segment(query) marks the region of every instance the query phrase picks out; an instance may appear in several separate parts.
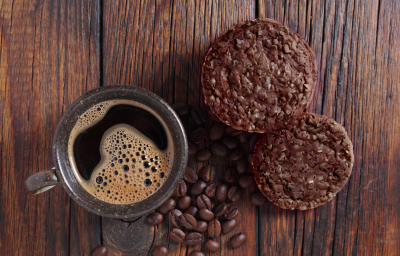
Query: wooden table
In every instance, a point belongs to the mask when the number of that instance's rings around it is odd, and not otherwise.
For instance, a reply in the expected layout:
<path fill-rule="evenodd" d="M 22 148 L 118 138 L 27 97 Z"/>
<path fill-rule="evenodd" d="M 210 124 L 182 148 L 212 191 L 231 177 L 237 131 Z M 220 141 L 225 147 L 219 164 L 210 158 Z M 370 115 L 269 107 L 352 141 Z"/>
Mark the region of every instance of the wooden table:
<path fill-rule="evenodd" d="M 153 91 L 169 103 L 184 101 L 195 107 L 204 104 L 200 91 L 200 70 L 204 56 L 211 43 L 226 29 L 239 22 L 258 17 L 272 18 L 290 27 L 306 39 L 315 51 L 318 69 L 318 83 L 312 103 L 308 110 L 332 117 L 345 127 L 354 145 L 355 163 L 349 182 L 332 202 L 314 210 L 302 211 L 282 210 L 270 204 L 259 207 L 252 206 L 247 199 L 238 204 L 241 210 L 238 230 L 246 230 L 249 239 L 243 248 L 233 250 L 226 247 L 229 236 L 222 237 L 221 255 L 400 255 L 400 103 L 400 2 L 395 0 L 344 0 L 318 1 L 314 0 L 258 1 L 208 1 L 129 0 L 125 1 L 65 0 L 2 0 L 0 4 L 0 204 L 0 255 L 89 255 L 93 249 L 102 243 L 102 218 L 86 211 L 75 203 L 60 186 L 37 196 L 28 195 L 23 182 L 32 174 L 54 166 L 51 154 L 53 134 L 63 113 L 78 96 L 89 90 L 100 86 L 119 83 L 138 85 Z M 172 255 L 187 255 L 191 248 L 162 238 L 162 243 L 169 247 Z M 228 161 L 217 159 L 210 161 L 221 171 L 229 165 Z M 189 164 L 195 167 L 201 166 L 191 160 Z M 249 197 L 250 190 L 243 197 Z"/>

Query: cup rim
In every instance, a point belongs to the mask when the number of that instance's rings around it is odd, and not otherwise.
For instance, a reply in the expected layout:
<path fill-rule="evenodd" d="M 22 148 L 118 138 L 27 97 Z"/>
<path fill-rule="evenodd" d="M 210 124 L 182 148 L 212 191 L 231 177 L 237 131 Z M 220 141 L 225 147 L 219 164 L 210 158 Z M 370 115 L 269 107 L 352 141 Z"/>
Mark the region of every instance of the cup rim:
<path fill-rule="evenodd" d="M 182 179 L 186 168 L 188 157 L 188 144 L 184 128 L 179 118 L 173 109 L 160 97 L 154 93 L 140 87 L 129 85 L 107 85 L 87 92 L 74 101 L 68 109 L 66 110 L 58 124 L 53 140 L 53 159 L 56 166 L 57 175 L 60 179 L 64 188 L 72 199 L 87 210 L 98 215 L 114 218 L 122 218 L 122 219 L 139 217 L 157 208 L 172 196 Z M 132 100 L 140 103 L 150 108 L 164 123 L 168 132 L 171 134 L 174 153 L 173 162 L 170 174 L 164 184 L 153 194 L 147 198 L 141 201 L 129 204 L 112 204 L 101 200 L 95 197 L 83 188 L 77 180 L 72 170 L 68 155 L 68 142 L 71 131 L 80 115 L 95 104 L 116 98 Z"/>

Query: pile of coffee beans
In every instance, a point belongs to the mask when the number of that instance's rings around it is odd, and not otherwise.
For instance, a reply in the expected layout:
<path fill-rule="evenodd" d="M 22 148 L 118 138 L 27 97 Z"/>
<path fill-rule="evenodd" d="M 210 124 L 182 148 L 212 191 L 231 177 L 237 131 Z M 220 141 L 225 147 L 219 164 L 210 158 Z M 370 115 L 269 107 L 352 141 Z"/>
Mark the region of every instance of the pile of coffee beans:
<path fill-rule="evenodd" d="M 188 166 L 184 176 L 173 197 L 168 199 L 164 204 L 159 207 L 158 212 L 151 213 L 147 216 L 149 224 L 157 225 L 167 218 L 173 227 L 169 233 L 170 239 L 178 243 L 185 243 L 191 246 L 203 244 L 208 251 L 213 252 L 219 250 L 221 245 L 218 241 L 220 236 L 234 231 L 237 225 L 236 219 L 240 210 L 233 204 L 242 198 L 242 190 L 256 184 L 252 172 L 247 172 L 251 167 L 248 163 L 252 161 L 252 154 L 246 156 L 244 151 L 240 146 L 249 141 L 250 133 L 239 131 L 226 126 L 211 112 L 207 113 L 201 108 L 190 109 L 189 105 L 182 103 L 177 103 L 171 106 L 180 117 L 190 114 L 191 121 L 195 126 L 188 138 L 190 138 L 188 154 L 200 163 L 210 160 L 213 156 L 220 157 L 228 157 L 233 161 L 234 166 L 225 170 L 217 170 L 213 165 L 205 165 L 197 172 L 192 167 Z M 246 241 L 246 232 L 237 232 L 230 240 L 230 247 L 235 248 L 242 246 Z M 260 192 L 253 192 L 250 198 L 255 205 L 262 205 L 267 201 Z M 168 251 L 166 247 L 159 246 L 153 250 L 153 255 L 158 256 L 167 255 Z M 214 143 L 208 148 L 197 149 L 199 145 L 208 139 Z M 222 172 L 223 183 L 216 182 L 216 173 Z M 194 256 L 206 255 L 200 251 L 194 251 L 189 255 Z M 210 119 L 214 121 L 206 130 L 206 123 Z M 239 184 L 237 186 L 231 184 Z"/>

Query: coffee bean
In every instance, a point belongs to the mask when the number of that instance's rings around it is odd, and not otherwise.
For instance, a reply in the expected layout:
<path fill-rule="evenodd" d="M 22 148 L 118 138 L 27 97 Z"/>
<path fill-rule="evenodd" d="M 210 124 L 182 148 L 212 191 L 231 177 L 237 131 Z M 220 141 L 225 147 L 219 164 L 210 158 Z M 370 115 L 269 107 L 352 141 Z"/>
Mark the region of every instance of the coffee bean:
<path fill-rule="evenodd" d="M 201 244 L 203 242 L 203 238 L 202 234 L 201 234 L 197 232 L 192 232 L 187 235 L 185 240 L 186 244 L 192 246 Z"/>
<path fill-rule="evenodd" d="M 160 246 L 159 246 L 153 249 L 152 254 L 152 256 L 167 256 L 169 251 L 167 247 L 163 245 L 162 245 Z"/>
<path fill-rule="evenodd" d="M 214 209 L 214 213 L 216 217 L 219 217 L 223 215 L 227 212 L 228 207 L 227 206 L 223 201 L 222 203 L 218 204 Z"/>
<path fill-rule="evenodd" d="M 237 221 L 235 219 L 231 219 L 233 220 L 230 220 L 223 222 L 221 226 L 222 232 L 224 234 L 226 234 L 232 231 L 237 225 Z"/>
<path fill-rule="evenodd" d="M 180 197 L 185 195 L 187 191 L 187 187 L 185 182 L 186 181 L 182 180 L 179 185 L 175 193 L 176 196 Z"/>
<path fill-rule="evenodd" d="M 184 241 L 186 236 L 186 235 L 182 230 L 177 228 L 173 228 L 169 233 L 169 237 L 174 241 L 180 243 Z"/>
<path fill-rule="evenodd" d="M 188 155 L 191 156 L 196 154 L 197 150 L 197 146 L 196 144 L 192 142 L 188 142 Z"/>
<path fill-rule="evenodd" d="M 210 238 L 214 238 L 215 239 L 219 237 L 221 233 L 221 226 L 220 222 L 216 219 L 213 219 L 213 220 L 209 222 L 208 227 L 208 234 Z"/>
<path fill-rule="evenodd" d="M 168 214 L 168 218 L 172 225 L 178 228 L 182 227 L 181 226 L 180 221 L 180 217 L 182 214 L 182 212 L 181 211 L 177 209 L 175 209 L 171 210 Z"/>
<path fill-rule="evenodd" d="M 238 183 L 240 187 L 245 188 L 249 187 L 251 185 L 255 182 L 255 179 L 253 174 L 246 174 L 242 176 L 238 179 Z"/>
<path fill-rule="evenodd" d="M 179 199 L 177 204 L 179 209 L 184 210 L 185 210 L 190 206 L 191 202 L 191 197 L 187 195 L 185 195 L 180 198 Z"/>
<path fill-rule="evenodd" d="M 195 216 L 198 210 L 198 208 L 194 206 L 190 206 L 189 208 L 185 210 L 185 213 L 187 213 L 193 216 Z"/>
<path fill-rule="evenodd" d="M 238 160 L 243 157 L 244 153 L 242 149 L 240 148 L 238 148 L 234 150 L 231 154 L 231 160 L 235 161 Z"/>
<path fill-rule="evenodd" d="M 178 116 L 186 116 L 188 113 L 189 115 L 190 107 L 187 103 L 183 102 L 177 102 L 171 106 L 174 111 L 175 111 Z"/>
<path fill-rule="evenodd" d="M 225 219 L 227 220 L 231 220 L 235 218 L 236 218 L 236 215 L 237 217 L 239 211 L 237 207 L 233 205 L 231 205 L 230 207 L 229 205 L 227 212 L 224 216 Z"/>
<path fill-rule="evenodd" d="M 228 182 L 233 182 L 235 181 L 237 176 L 236 171 L 236 170 L 232 168 L 228 168 L 225 172 L 224 175 L 224 179 Z"/>
<path fill-rule="evenodd" d="M 211 210 L 212 209 L 212 205 L 210 200 L 206 195 L 202 194 L 198 196 L 196 200 L 198 208 L 201 209 L 203 208 Z"/>
<path fill-rule="evenodd" d="M 172 198 L 170 198 L 162 204 L 159 208 L 160 209 L 158 209 L 160 213 L 165 214 L 166 214 L 170 211 L 175 208 L 176 204 L 176 201 Z"/>
<path fill-rule="evenodd" d="M 185 213 L 180 216 L 180 224 L 187 229 L 191 230 L 197 227 L 197 222 L 194 216 L 193 216 L 189 214 Z"/>
<path fill-rule="evenodd" d="M 103 245 L 101 245 L 97 247 L 92 251 L 92 256 L 106 256 L 108 251 L 108 249 Z"/>
<path fill-rule="evenodd" d="M 236 169 L 237 173 L 243 174 L 244 173 L 247 171 L 248 163 L 247 159 L 244 157 L 240 158 L 239 160 L 235 161 Z"/>
<path fill-rule="evenodd" d="M 208 110 L 207 114 L 210 119 L 215 122 L 221 122 L 221 120 L 211 111 L 213 110 Z"/>
<path fill-rule="evenodd" d="M 207 185 L 207 183 L 202 180 L 198 180 L 195 184 L 192 185 L 191 190 L 191 195 L 193 196 L 197 196 L 203 193 L 204 190 Z"/>
<path fill-rule="evenodd" d="M 190 183 L 194 183 L 198 180 L 198 176 L 195 170 L 192 168 L 188 166 L 185 171 L 185 174 L 183 178 L 184 180 Z"/>
<path fill-rule="evenodd" d="M 239 134 L 237 138 L 238 138 L 241 143 L 243 143 L 247 142 L 250 134 L 247 132 L 241 132 L 243 133 Z"/>
<path fill-rule="evenodd" d="M 214 123 L 211 127 L 208 134 L 210 140 L 217 140 L 221 139 L 224 134 L 225 130 L 225 125 L 223 123 L 219 122 L 215 123 Z"/>
<path fill-rule="evenodd" d="M 251 201 L 254 205 L 258 205 L 259 206 L 264 205 L 267 201 L 267 200 L 263 194 L 259 191 L 255 191 L 257 192 L 253 192 L 250 196 Z"/>
<path fill-rule="evenodd" d="M 210 197 L 214 197 L 215 195 L 217 185 L 213 183 L 211 184 L 210 184 L 205 188 L 205 192 L 204 192 L 206 196 Z"/>
<path fill-rule="evenodd" d="M 199 209 L 198 214 L 198 216 L 202 219 L 206 221 L 209 221 L 213 219 L 214 217 L 214 213 L 211 211 L 207 209 L 203 208 L 204 209 Z"/>
<path fill-rule="evenodd" d="M 237 130 L 229 126 L 228 125 L 225 131 L 227 133 L 225 134 L 235 137 L 242 133 L 242 131 L 241 130 Z"/>
<path fill-rule="evenodd" d="M 241 188 L 237 187 L 238 186 L 234 186 L 232 187 L 228 190 L 228 194 L 227 195 L 229 200 L 231 200 L 233 202 L 237 201 L 241 198 L 242 192 L 241 193 Z"/>
<path fill-rule="evenodd" d="M 154 212 L 147 215 L 147 221 L 148 221 L 150 225 L 156 225 L 160 224 L 163 220 L 163 216 L 162 214 L 157 212 Z"/>
<path fill-rule="evenodd" d="M 213 166 L 209 165 L 202 167 L 200 174 L 201 172 L 201 174 L 202 179 L 206 182 L 210 182 L 210 183 L 214 182 L 215 176 L 215 168 Z"/>
<path fill-rule="evenodd" d="M 196 157 L 197 161 L 202 162 L 207 161 L 211 159 L 212 155 L 211 151 L 207 149 L 202 149 L 204 150 L 201 150 L 196 153 Z"/>
<path fill-rule="evenodd" d="M 192 120 L 195 124 L 200 125 L 206 122 L 206 118 L 205 120 L 206 114 L 205 112 L 202 108 L 196 107 L 191 111 L 191 118 Z"/>
<path fill-rule="evenodd" d="M 236 248 L 240 247 L 241 246 L 246 242 L 247 238 L 245 234 L 245 233 L 240 232 L 231 237 L 230 242 L 231 247 Z"/>
<path fill-rule="evenodd" d="M 209 239 L 211 240 L 209 240 L 205 243 L 205 247 L 210 251 L 214 252 L 219 250 L 220 249 L 220 245 L 217 241 L 213 240 Z"/>
<path fill-rule="evenodd" d="M 196 251 L 192 251 L 189 256 L 204 256 L 206 255 L 202 252 L 198 250 L 194 250 Z"/>
<path fill-rule="evenodd" d="M 215 142 L 215 143 L 211 145 L 211 152 L 215 155 L 221 157 L 226 157 L 228 155 L 229 151 L 227 147 L 223 144 L 219 142 Z"/>
<path fill-rule="evenodd" d="M 207 137 L 207 133 L 205 129 L 201 127 L 200 127 L 196 129 L 191 133 L 191 138 L 194 143 L 199 143 L 203 141 Z"/>
<path fill-rule="evenodd" d="M 224 202 L 226 199 L 226 197 L 228 189 L 227 185 L 223 184 L 221 184 L 217 186 L 216 193 L 216 199 L 220 202 Z"/>
<path fill-rule="evenodd" d="M 253 153 L 249 153 L 247 156 L 247 159 L 249 163 L 252 163 L 253 161 Z"/>
<path fill-rule="evenodd" d="M 230 136 L 226 137 L 225 136 L 222 140 L 222 143 L 230 150 L 236 149 L 239 145 L 239 141 L 235 138 Z"/>
<path fill-rule="evenodd" d="M 207 231 L 208 227 L 208 223 L 205 221 L 201 220 L 197 220 L 197 227 L 193 230 L 201 233 L 205 233 L 203 232 Z"/>

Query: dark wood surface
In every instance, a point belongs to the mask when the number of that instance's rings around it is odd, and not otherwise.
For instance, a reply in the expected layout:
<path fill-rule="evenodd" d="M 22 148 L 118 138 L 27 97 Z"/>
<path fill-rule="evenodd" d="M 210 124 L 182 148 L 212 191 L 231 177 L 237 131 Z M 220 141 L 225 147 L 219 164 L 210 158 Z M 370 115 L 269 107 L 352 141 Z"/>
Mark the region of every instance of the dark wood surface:
<path fill-rule="evenodd" d="M 400 255 L 400 104 L 400 74 L 399 70 L 400 50 L 400 2 L 395 0 L 338 0 L 326 1 L 308 0 L 186 1 L 140 0 L 109 1 L 81 0 L 0 0 L 0 255 L 89 255 L 94 248 L 103 243 L 105 228 L 110 222 L 80 208 L 60 186 L 37 196 L 28 195 L 23 182 L 33 173 L 53 167 L 51 152 L 53 134 L 64 111 L 80 94 L 99 86 L 120 83 L 138 85 L 153 91 L 169 103 L 183 101 L 195 106 L 204 105 L 200 91 L 200 69 L 205 54 L 211 43 L 224 30 L 241 21 L 258 17 L 272 18 L 288 26 L 306 39 L 315 51 L 318 65 L 318 84 L 309 110 L 332 117 L 345 127 L 354 145 L 355 163 L 349 182 L 331 203 L 310 211 L 290 211 L 280 209 L 269 203 L 261 207 L 252 206 L 246 199 L 238 203 L 241 212 L 238 230 L 246 230 L 249 239 L 243 248 L 233 250 L 226 246 L 230 234 L 221 238 L 221 251 L 215 255 Z M 167 223 L 153 230 L 155 243 L 168 245 L 171 255 L 187 255 L 193 248 L 175 243 L 163 235 L 169 228 Z M 232 163 L 224 159 L 216 158 L 209 162 L 222 171 Z M 189 165 L 197 169 L 203 166 L 190 158 Z M 190 130 L 189 118 L 184 118 L 183 123 Z M 250 190 L 243 197 L 249 198 Z"/>

